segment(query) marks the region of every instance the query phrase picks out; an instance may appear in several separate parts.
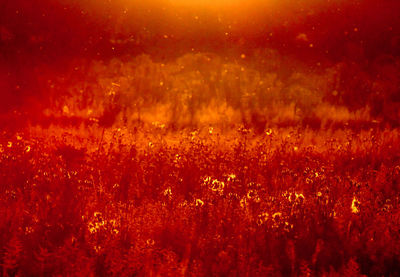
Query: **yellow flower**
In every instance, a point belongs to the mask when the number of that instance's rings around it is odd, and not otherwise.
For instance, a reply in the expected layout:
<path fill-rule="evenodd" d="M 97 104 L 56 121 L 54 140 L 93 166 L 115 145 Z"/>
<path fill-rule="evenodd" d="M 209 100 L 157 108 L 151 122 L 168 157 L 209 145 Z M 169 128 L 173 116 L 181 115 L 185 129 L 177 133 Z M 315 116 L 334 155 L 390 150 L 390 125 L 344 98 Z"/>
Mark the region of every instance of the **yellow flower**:
<path fill-rule="evenodd" d="M 280 212 L 276 212 L 271 216 L 275 219 L 277 217 L 281 217 L 282 215 L 282 213 Z"/>
<path fill-rule="evenodd" d="M 153 246 L 155 243 L 156 242 L 152 239 L 148 239 L 147 238 L 146 243 L 148 246 Z"/>
<path fill-rule="evenodd" d="M 265 131 L 266 135 L 270 136 L 272 133 L 273 132 L 272 129 L 269 128 Z"/>
<path fill-rule="evenodd" d="M 172 194 L 171 188 L 169 186 L 168 188 L 164 190 L 163 195 L 164 193 L 164 196 L 170 197 Z"/>
<path fill-rule="evenodd" d="M 240 205 L 242 209 L 243 208 L 244 209 L 247 205 L 247 200 L 244 196 L 240 201 Z"/>
<path fill-rule="evenodd" d="M 351 207 L 352 213 L 359 213 L 360 209 L 359 211 L 359 205 L 360 203 L 354 196 L 352 202 Z"/>
<path fill-rule="evenodd" d="M 262 225 L 264 223 L 268 220 L 269 214 L 266 212 L 264 212 L 258 215 L 257 223 L 258 225 Z"/>
<path fill-rule="evenodd" d="M 297 194 L 299 193 L 295 193 L 296 197 L 296 199 L 300 198 L 304 199 L 305 198 L 303 194 L 301 193 Z"/>
<path fill-rule="evenodd" d="M 200 206 L 200 207 L 204 205 L 204 202 L 200 199 L 196 199 L 196 203 L 195 201 L 196 205 L 196 206 Z"/>
<path fill-rule="evenodd" d="M 211 186 L 211 190 L 215 192 L 220 192 L 218 193 L 222 194 L 224 190 L 225 184 L 223 181 L 220 181 L 216 179 L 215 178 L 212 182 Z"/>
<path fill-rule="evenodd" d="M 236 178 L 236 175 L 232 173 L 233 174 L 229 174 L 227 180 L 229 181 L 227 182 L 232 181 Z"/>

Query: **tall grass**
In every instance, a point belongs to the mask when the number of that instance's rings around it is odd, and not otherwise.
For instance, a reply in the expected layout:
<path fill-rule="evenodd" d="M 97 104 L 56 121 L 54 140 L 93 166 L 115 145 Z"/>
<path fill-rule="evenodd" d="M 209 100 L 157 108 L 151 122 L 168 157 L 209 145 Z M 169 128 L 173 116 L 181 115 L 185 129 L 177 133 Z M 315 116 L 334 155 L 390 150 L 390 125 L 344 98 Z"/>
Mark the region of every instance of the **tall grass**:
<path fill-rule="evenodd" d="M 99 145 L 102 129 L 93 127 L 90 131 L 64 129 L 59 127 L 44 129 L 36 127 L 11 137 L 2 136 L 0 141 L 1 219 L 1 257 L 2 275 L 74 275 L 78 274 L 99 275 L 219 276 L 312 275 L 394 275 L 398 272 L 399 182 L 400 178 L 399 135 L 397 130 L 355 132 L 351 131 L 321 132 L 299 129 L 272 129 L 261 135 L 245 129 L 223 134 L 216 128 L 178 134 L 158 135 L 150 129 L 147 133 L 133 134 L 127 129 L 105 129 L 103 142 Z"/>

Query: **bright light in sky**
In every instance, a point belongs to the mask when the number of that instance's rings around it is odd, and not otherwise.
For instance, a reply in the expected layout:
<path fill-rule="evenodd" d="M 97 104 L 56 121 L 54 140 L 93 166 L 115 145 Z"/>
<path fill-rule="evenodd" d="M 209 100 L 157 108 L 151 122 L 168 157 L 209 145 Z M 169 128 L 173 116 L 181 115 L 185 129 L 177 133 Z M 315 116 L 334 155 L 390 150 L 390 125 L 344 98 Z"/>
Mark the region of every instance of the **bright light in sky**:
<path fill-rule="evenodd" d="M 257 4 L 271 4 L 271 2 L 276 2 L 276 0 L 263 0 L 265 1 L 257 0 L 169 0 L 167 1 L 173 5 L 175 5 L 185 7 L 200 7 L 209 8 L 234 7 L 247 6 Z"/>
<path fill-rule="evenodd" d="M 172 4 L 176 4 L 186 6 L 199 6 L 222 5 L 230 5 L 234 4 L 235 5 L 240 3 L 247 2 L 244 0 L 170 0 L 168 1 Z"/>

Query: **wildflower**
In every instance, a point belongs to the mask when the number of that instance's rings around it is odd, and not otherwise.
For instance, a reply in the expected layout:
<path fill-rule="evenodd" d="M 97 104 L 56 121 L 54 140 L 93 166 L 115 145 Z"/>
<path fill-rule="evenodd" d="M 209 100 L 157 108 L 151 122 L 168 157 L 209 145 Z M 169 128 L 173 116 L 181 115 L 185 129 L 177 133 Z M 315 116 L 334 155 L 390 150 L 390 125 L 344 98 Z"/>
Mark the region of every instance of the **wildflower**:
<path fill-rule="evenodd" d="M 168 197 L 172 196 L 172 192 L 170 187 L 168 187 L 168 188 L 164 190 L 163 195 Z"/>
<path fill-rule="evenodd" d="M 290 232 L 291 229 L 293 229 L 293 224 L 289 224 L 289 222 L 285 221 L 284 226 L 284 231 L 289 232 Z"/>
<path fill-rule="evenodd" d="M 100 212 L 94 212 L 94 217 L 101 217 L 102 213 Z"/>
<path fill-rule="evenodd" d="M 241 208 L 243 208 L 244 209 L 247 205 L 247 200 L 245 197 L 240 200 L 240 204 Z"/>
<path fill-rule="evenodd" d="M 97 231 L 95 226 L 91 221 L 88 225 L 89 232 L 91 233 L 95 233 Z"/>
<path fill-rule="evenodd" d="M 29 234 L 33 232 L 34 230 L 31 226 L 27 226 L 26 228 L 25 226 L 25 234 Z"/>
<path fill-rule="evenodd" d="M 188 204 L 186 200 L 185 200 L 177 205 L 180 207 L 186 207 Z"/>
<path fill-rule="evenodd" d="M 292 193 L 285 193 L 284 196 L 288 198 L 289 202 L 291 202 L 295 200 L 291 198 L 294 198 L 292 197 Z"/>
<path fill-rule="evenodd" d="M 197 205 L 195 206 L 200 206 L 200 207 L 204 205 L 204 202 L 200 199 L 196 199 L 195 204 Z"/>
<path fill-rule="evenodd" d="M 214 129 L 212 128 L 214 127 L 209 127 L 209 129 L 208 129 L 210 136 L 212 134 Z"/>
<path fill-rule="evenodd" d="M 205 177 L 203 180 L 203 184 L 207 184 L 211 181 L 211 177 L 209 176 Z"/>
<path fill-rule="evenodd" d="M 273 132 L 272 129 L 268 128 L 265 132 L 267 136 L 270 136 L 272 133 Z"/>
<path fill-rule="evenodd" d="M 211 190 L 215 192 L 220 192 L 218 193 L 222 194 L 225 186 L 225 183 L 216 179 L 212 181 L 212 183 Z"/>
<path fill-rule="evenodd" d="M 198 133 L 198 131 L 193 131 L 189 134 L 191 135 L 191 139 L 194 140 L 196 137 Z"/>
<path fill-rule="evenodd" d="M 148 246 L 153 246 L 155 243 L 156 242 L 152 239 L 148 239 L 147 238 L 146 243 Z"/>
<path fill-rule="evenodd" d="M 249 130 L 243 125 L 242 125 L 237 129 L 238 133 L 240 133 L 241 135 L 245 135 L 249 133 Z"/>
<path fill-rule="evenodd" d="M 266 222 L 268 220 L 269 214 L 266 212 L 264 212 L 258 215 L 257 223 L 259 226 Z"/>
<path fill-rule="evenodd" d="M 229 181 L 233 181 L 236 177 L 236 175 L 232 173 L 233 174 L 229 174 L 227 179 L 228 183 Z"/>
<path fill-rule="evenodd" d="M 278 216 L 278 220 L 280 216 L 281 218 L 282 214 L 281 212 L 275 212 L 272 216 L 275 220 Z"/>
<path fill-rule="evenodd" d="M 354 196 L 352 202 L 351 207 L 352 213 L 357 214 L 355 213 L 359 213 L 360 209 L 359 211 L 359 205 L 360 203 Z"/>
<path fill-rule="evenodd" d="M 254 202 L 258 203 L 260 200 L 259 195 L 258 197 L 257 191 L 253 190 L 249 190 L 247 194 L 247 198 L 250 200 L 251 198 Z"/>

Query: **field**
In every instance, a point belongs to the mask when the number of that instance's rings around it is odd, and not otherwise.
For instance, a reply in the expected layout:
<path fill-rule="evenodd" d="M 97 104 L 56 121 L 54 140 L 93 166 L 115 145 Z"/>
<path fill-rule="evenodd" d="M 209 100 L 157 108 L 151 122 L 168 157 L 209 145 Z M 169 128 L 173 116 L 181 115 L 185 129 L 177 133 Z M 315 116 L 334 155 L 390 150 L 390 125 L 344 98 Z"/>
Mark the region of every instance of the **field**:
<path fill-rule="evenodd" d="M 399 272 L 400 230 L 399 188 L 400 182 L 400 154 L 399 131 L 394 123 L 388 124 L 391 113 L 381 114 L 374 119 L 370 111 L 351 109 L 351 105 L 335 104 L 322 94 L 324 87 L 329 94 L 329 69 L 320 74 L 295 72 L 285 81 L 274 73 L 250 70 L 244 65 L 227 64 L 214 56 L 212 66 L 209 54 L 189 55 L 168 64 L 158 64 L 144 55 L 131 62 L 113 61 L 108 65 L 93 63 L 84 79 L 73 83 L 64 94 L 56 93 L 48 109 L 24 126 L 14 116 L 3 132 L 0 141 L 1 218 L 2 276 L 86 275 L 91 276 L 315 276 L 355 276 L 365 274 L 376 276 L 394 276 Z M 215 84 L 213 74 L 226 81 Z M 189 70 L 173 74 L 173 70 L 183 67 Z M 246 91 L 256 88 L 255 93 L 249 96 Z M 259 88 L 266 84 L 268 94 Z M 251 96 L 259 100 L 244 101 Z M 60 84 L 49 84 L 56 90 Z M 238 75 L 242 81 L 235 84 Z"/>
<path fill-rule="evenodd" d="M 0 276 L 354 276 L 400 276 L 400 2 L 392 0 L 332 1 L 290 0 L 186 0 L 44 0 L 33 4 L 25 0 L 13 0 L 0 5 Z"/>
<path fill-rule="evenodd" d="M 47 129 L 38 128 L 11 138 L 1 137 L 1 215 L 3 275 L 81 275 L 152 276 L 239 276 L 296 275 L 357 276 L 364 272 L 373 275 L 391 275 L 398 271 L 400 214 L 398 193 L 400 177 L 399 154 L 399 132 L 395 130 L 353 132 L 345 131 L 315 133 L 309 130 L 271 129 L 257 136 L 243 129 L 226 136 L 211 128 L 198 133 L 184 132 L 178 135 L 156 136 L 149 134 L 131 135 L 127 129 L 108 129 L 99 148 L 98 142 L 102 132 L 96 128 L 85 131 L 73 132 L 54 127 Z"/>

